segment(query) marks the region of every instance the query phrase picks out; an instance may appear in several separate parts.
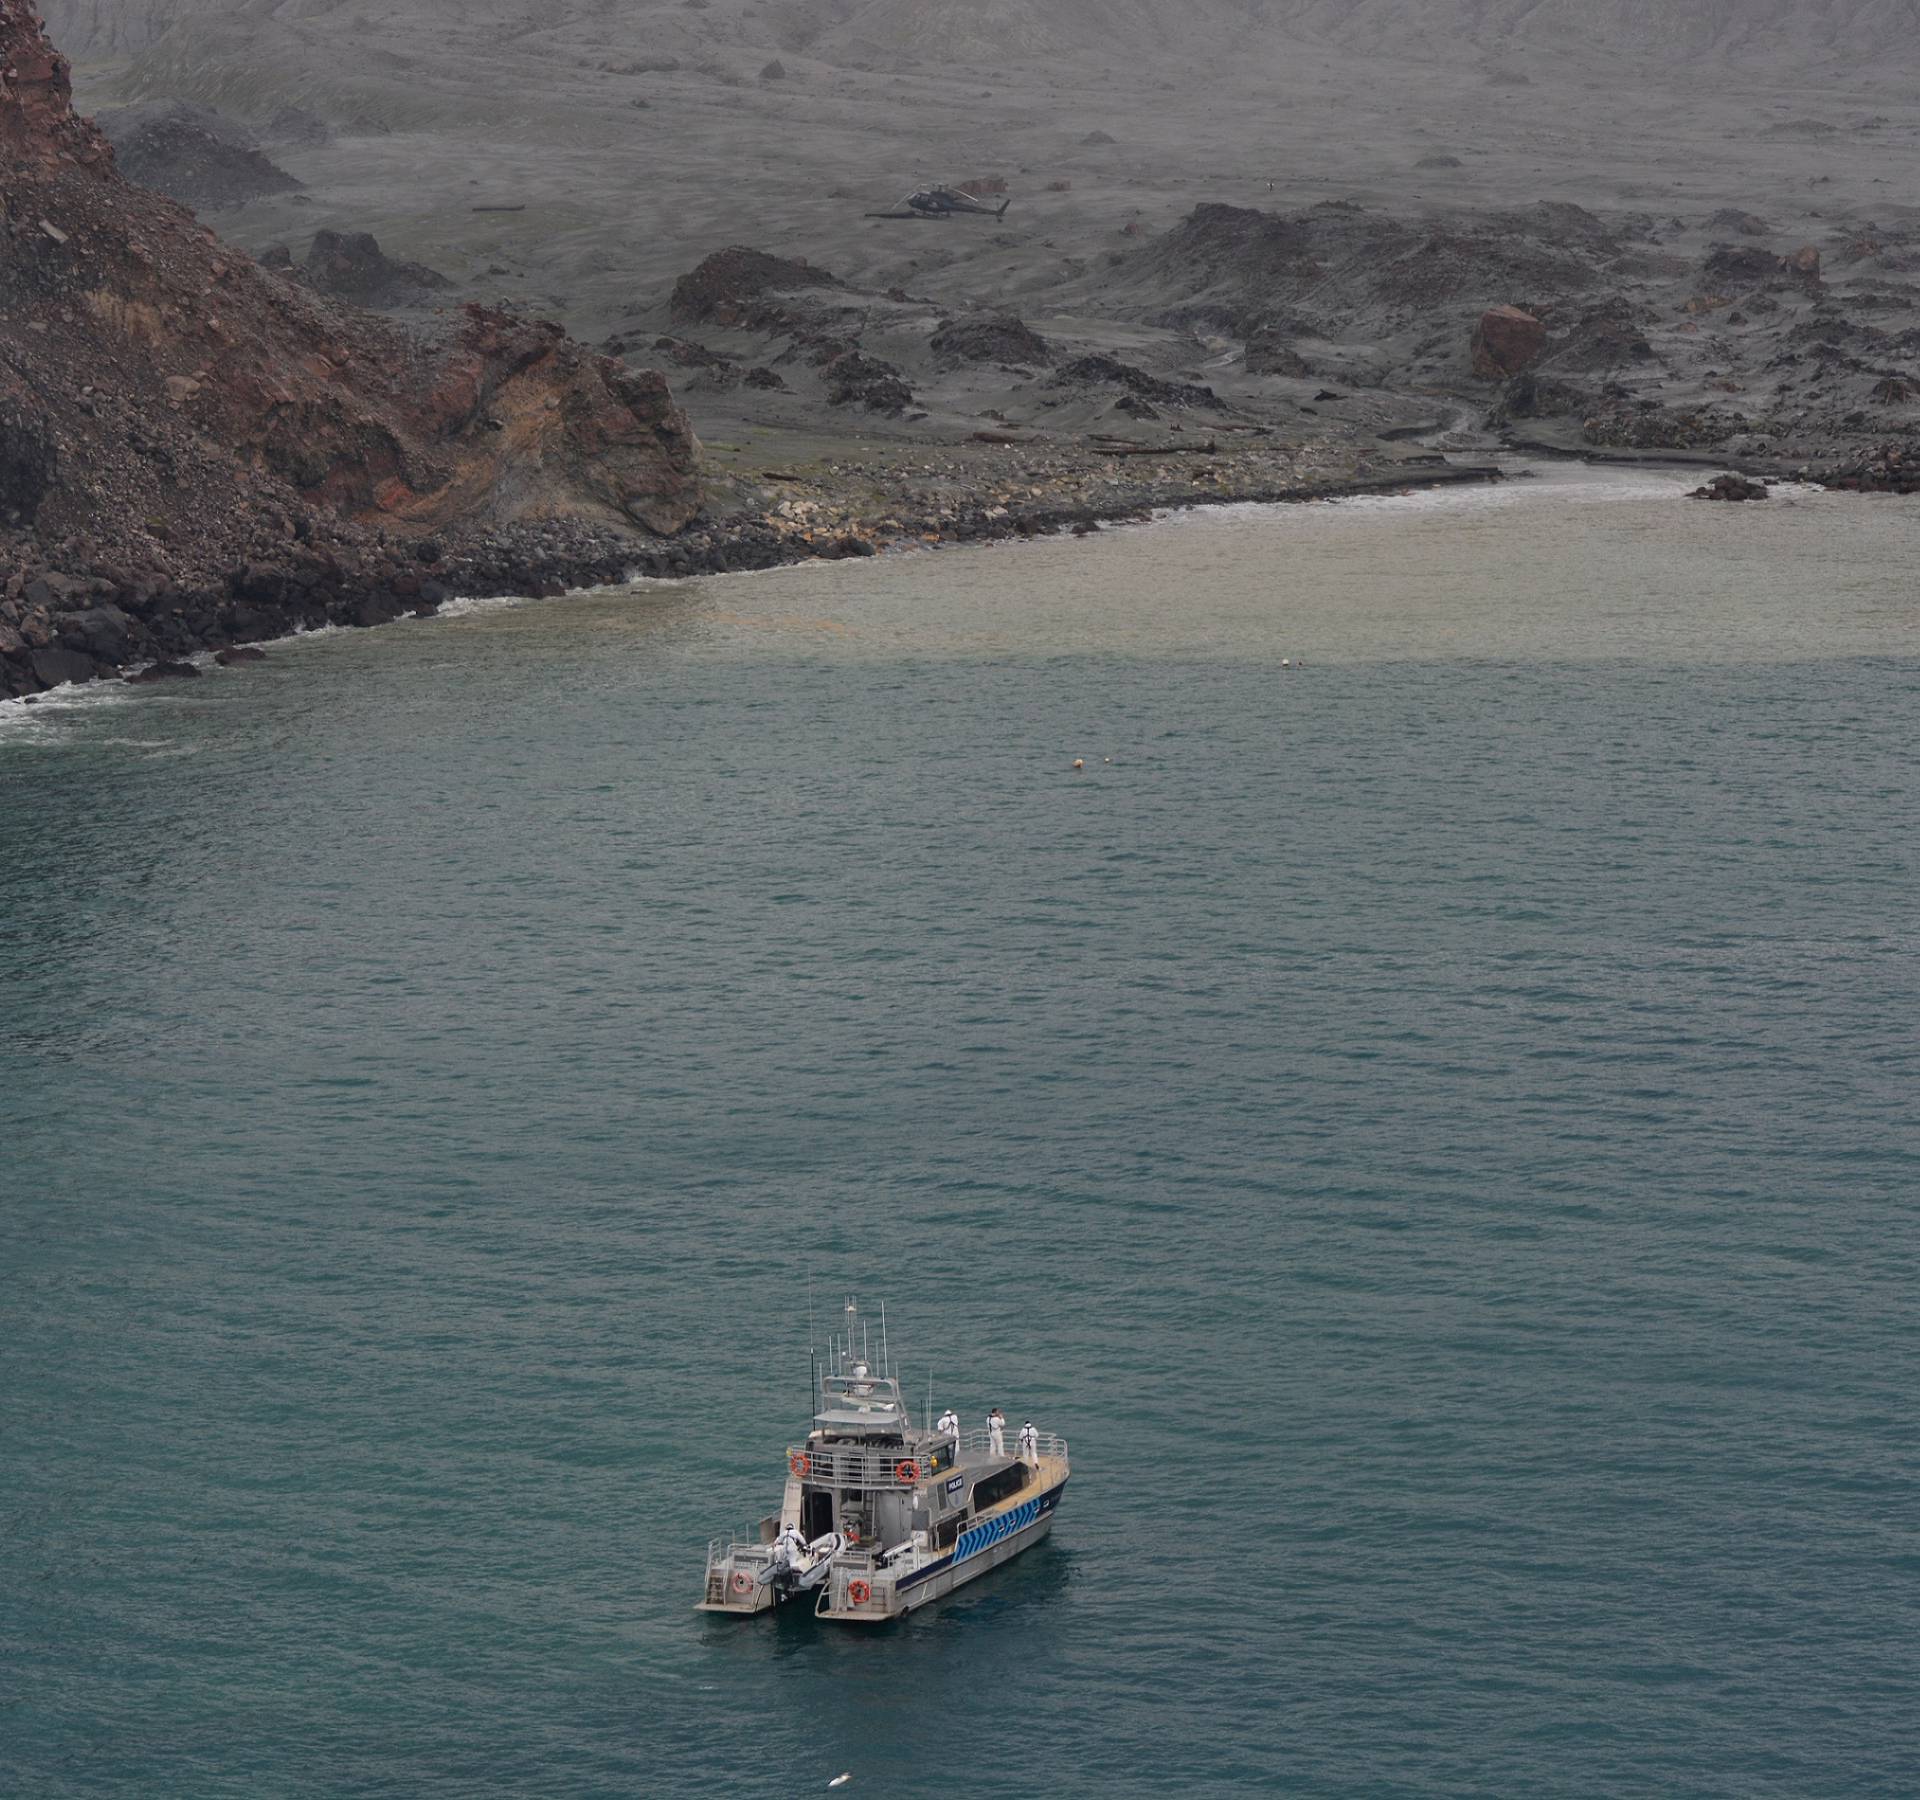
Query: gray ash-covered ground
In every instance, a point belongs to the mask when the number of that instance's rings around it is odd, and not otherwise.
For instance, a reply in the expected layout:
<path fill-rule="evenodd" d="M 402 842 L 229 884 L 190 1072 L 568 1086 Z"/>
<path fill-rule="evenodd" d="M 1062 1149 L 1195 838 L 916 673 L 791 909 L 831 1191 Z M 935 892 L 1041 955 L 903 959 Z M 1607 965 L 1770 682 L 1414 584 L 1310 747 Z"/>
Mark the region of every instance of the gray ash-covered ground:
<path fill-rule="evenodd" d="M 155 181 L 200 180 L 227 242 L 283 265 L 274 279 L 309 296 L 334 272 L 357 298 L 399 308 L 445 337 L 471 301 L 522 324 L 542 315 L 673 383 L 706 444 L 707 511 L 656 560 L 674 568 L 1113 517 L 1132 506 L 1414 477 L 1436 452 L 1515 443 L 1595 455 L 1690 457 L 1765 471 L 1813 465 L 1864 491 L 1906 491 L 1920 417 L 1920 45 L 1865 1 L 1756 0 L 1733 30 L 1717 8 L 1648 15 L 1626 1 L 1246 6 L 1215 0 L 1172 11 L 1063 0 L 965 10 L 921 0 L 850 10 L 814 0 L 639 5 L 533 17 L 513 0 L 397 0 L 377 18 L 327 3 L 288 17 L 230 0 L 59 0 L 92 102 L 215 108 L 216 154 L 177 138 Z M 0 458 L 0 527 L 17 531 L 76 444 L 117 430 L 127 396 L 75 374 L 69 418 L 34 410 L 8 422 Z M 1007 217 L 931 223 L 868 218 L 928 179 L 1005 184 Z M 538 585 L 619 562 L 619 534 L 588 545 L 576 523 L 521 568 Z M 86 584 L 124 572 L 113 553 L 40 529 L 40 568 Z M 179 486 L 158 486 L 177 541 L 155 560 L 192 561 L 235 523 L 187 517 Z M 401 604 L 377 550 L 363 582 L 350 556 L 329 607 L 351 612 L 358 584 Z M 502 525 L 463 580 L 512 579 L 514 525 Z M 131 408 L 122 430 L 170 444 L 171 413 Z M 257 154 L 285 173 L 244 196 Z M 195 331 L 230 315 L 173 302 Z M 52 254 L 26 217 L 19 243 Z"/>
<path fill-rule="evenodd" d="M 704 370 L 687 395 L 703 436 L 944 443 L 1007 420 L 1061 434 L 1147 425 L 1111 410 L 1119 394 L 1045 389 L 1030 346 L 956 350 L 995 320 L 1017 320 L 1067 362 L 1104 354 L 1176 386 L 1209 387 L 1237 415 L 1334 445 L 1512 411 L 1529 436 L 1598 448 L 1664 439 L 1807 461 L 1839 460 L 1912 426 L 1880 383 L 1912 374 L 1902 315 L 1920 259 L 1920 40 L 1876 0 L 1755 0 L 1743 7 L 1647 9 L 1628 0 L 1380 0 L 1365 7 L 1207 0 L 1177 8 L 1062 0 L 958 8 L 933 0 L 672 3 L 529 14 L 519 0 L 394 0 L 377 18 L 329 3 L 289 16 L 229 0 L 58 0 L 54 19 L 77 32 L 88 92 L 210 105 L 254 128 L 304 191 L 261 197 L 220 220 L 247 249 L 305 245 L 318 229 L 374 233 L 388 256 L 448 275 L 451 298 L 530 303 L 592 343 L 620 338 L 635 361 L 668 332 L 712 344 L 771 384 Z M 676 283 L 725 246 L 834 272 L 842 303 L 812 305 L 816 345 L 664 309 Z M 1497 304 L 1546 309 L 1554 348 L 1533 387 L 1511 399 L 1470 381 L 1473 319 Z M 937 223 L 869 219 L 917 184 L 984 177 L 1006 184 L 1007 217 Z M 884 365 L 912 398 L 863 380 L 881 404 L 831 403 L 819 369 L 852 349 Z M 1776 281 L 1763 265 L 1811 245 L 1822 253 L 1818 288 Z M 321 123 L 324 142 L 265 135 L 294 107 Z M 1827 340 L 1788 341 L 1795 323 L 1830 329 Z M 1713 251 L 1753 253 L 1746 274 Z"/>
<path fill-rule="evenodd" d="M 1770 467 L 1841 466 L 1920 430 L 1920 223 L 1838 218 L 1812 243 L 1773 233 L 1757 216 L 1597 213 L 1564 202 L 1407 218 L 1344 201 L 1290 213 L 1206 203 L 1126 256 L 1074 271 L 1024 315 L 945 305 L 937 291 L 873 290 L 819 267 L 728 250 L 702 261 L 674 291 L 710 296 L 697 317 L 677 298 L 666 314 L 686 328 L 673 355 L 780 370 L 784 392 L 755 391 L 731 380 L 689 394 L 708 435 L 805 432 L 832 410 L 867 404 L 897 442 L 950 442 L 983 429 L 1037 432 L 1059 443 L 1117 434 L 1152 443 L 1186 432 L 1252 432 L 1349 448 L 1428 437 L 1462 447 L 1504 442 L 1595 453 L 1708 454 Z M 636 340 L 662 315 L 658 303 L 630 309 Z"/>

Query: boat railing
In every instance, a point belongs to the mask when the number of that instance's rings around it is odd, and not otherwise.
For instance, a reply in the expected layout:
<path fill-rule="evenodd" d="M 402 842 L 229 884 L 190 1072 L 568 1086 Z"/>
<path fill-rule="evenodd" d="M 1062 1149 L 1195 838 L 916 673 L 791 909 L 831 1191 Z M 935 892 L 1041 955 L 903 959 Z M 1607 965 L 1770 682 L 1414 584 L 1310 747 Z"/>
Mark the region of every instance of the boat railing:
<path fill-rule="evenodd" d="M 913 1488 L 929 1470 L 923 1451 L 901 1448 L 880 1452 L 839 1445 L 803 1445 L 789 1448 L 788 1461 L 790 1472 L 821 1486 L 869 1491 Z"/>
<path fill-rule="evenodd" d="M 711 1570 L 731 1562 L 748 1561 L 765 1561 L 772 1556 L 772 1546 L 760 1540 L 754 1527 L 746 1527 L 737 1535 L 717 1537 L 708 1541 L 707 1566 Z"/>
<path fill-rule="evenodd" d="M 788 1467 L 793 1474 L 818 1485 L 871 1492 L 912 1489 L 930 1471 L 924 1451 L 904 1447 L 879 1452 L 857 1446 L 806 1444 L 788 1448 Z M 984 1455 L 991 1454 L 991 1433 L 984 1428 L 959 1433 L 960 1450 Z M 1066 1440 L 1054 1433 L 1038 1433 L 1039 1453 L 1046 1458 L 1066 1460 L 1069 1452 Z M 1018 1454 L 1017 1432 L 1003 1433 L 1003 1451 Z"/>
<path fill-rule="evenodd" d="M 964 1430 L 960 1435 L 960 1445 L 963 1452 L 977 1452 L 984 1455 L 992 1453 L 992 1434 L 988 1429 Z M 1068 1445 L 1064 1438 L 1049 1432 L 1038 1432 L 1037 1439 L 1039 1454 L 1044 1458 L 1068 1460 Z M 1003 1432 L 1003 1453 L 1018 1455 L 1018 1431 L 1011 1427 Z"/>

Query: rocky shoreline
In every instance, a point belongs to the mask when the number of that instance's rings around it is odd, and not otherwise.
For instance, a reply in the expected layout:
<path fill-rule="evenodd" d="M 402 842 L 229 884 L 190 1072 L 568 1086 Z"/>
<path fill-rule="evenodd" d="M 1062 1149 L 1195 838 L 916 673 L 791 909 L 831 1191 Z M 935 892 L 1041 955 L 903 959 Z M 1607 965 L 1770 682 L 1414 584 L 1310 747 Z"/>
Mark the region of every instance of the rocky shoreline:
<path fill-rule="evenodd" d="M 1497 466 L 1434 461 L 1300 475 L 1283 456 L 1255 454 L 1220 459 L 1178 475 L 1147 473 L 1084 492 L 1063 481 L 1007 493 L 1019 470 L 994 462 L 966 495 L 934 494 L 907 482 L 885 483 L 875 506 L 872 465 L 857 465 L 866 493 L 856 495 L 842 470 L 786 478 L 794 493 L 770 509 L 697 524 L 674 537 L 646 540 L 573 519 L 517 526 L 445 546 L 435 539 L 321 545 L 293 542 L 283 553 L 249 560 L 216 581 L 180 586 L 134 580 L 71 545 L 68 566 L 16 571 L 0 599 L 0 697 L 29 698 L 63 684 L 118 678 L 142 682 L 198 675 L 195 659 L 326 626 L 371 627 L 406 616 L 429 617 L 454 598 L 542 597 L 639 578 L 678 578 L 764 570 L 806 561 L 869 557 L 892 551 L 1091 532 L 1165 511 L 1206 505 L 1311 502 L 1503 479 Z"/>

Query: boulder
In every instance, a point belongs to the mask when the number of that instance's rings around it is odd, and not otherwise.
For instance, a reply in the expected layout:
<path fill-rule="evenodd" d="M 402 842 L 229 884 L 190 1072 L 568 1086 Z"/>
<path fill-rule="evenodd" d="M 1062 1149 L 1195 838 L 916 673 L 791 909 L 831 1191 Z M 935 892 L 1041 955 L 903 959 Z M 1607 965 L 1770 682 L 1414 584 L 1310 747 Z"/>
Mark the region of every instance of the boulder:
<path fill-rule="evenodd" d="M 1306 360 L 1291 344 L 1284 333 L 1269 326 L 1257 327 L 1246 342 L 1245 365 L 1248 374 L 1285 377 L 1292 379 L 1311 379 L 1313 372 Z"/>
<path fill-rule="evenodd" d="M 725 369 L 733 366 L 738 359 L 692 340 L 669 335 L 663 335 L 655 338 L 653 348 L 680 367 L 702 369 Z"/>
<path fill-rule="evenodd" d="M 1483 379 L 1502 380 L 1521 372 L 1541 355 L 1547 343 L 1546 327 L 1538 317 L 1515 306 L 1501 304 L 1484 312 L 1476 325 L 1471 344 L 1473 374 Z"/>
<path fill-rule="evenodd" d="M 268 659 L 266 652 L 254 646 L 230 646 L 217 651 L 215 661 L 222 666 L 232 666 L 263 662 Z"/>
<path fill-rule="evenodd" d="M 315 291 L 360 305 L 382 308 L 421 303 L 432 293 L 453 285 L 446 277 L 424 265 L 388 258 L 370 232 L 344 233 L 324 229 L 315 235 L 302 268 L 302 277 Z"/>
<path fill-rule="evenodd" d="M 112 663 L 122 660 L 129 651 L 131 621 L 126 613 L 116 606 L 106 605 L 58 616 L 53 622 L 59 640 L 65 647 L 82 652 L 99 662 Z"/>
<path fill-rule="evenodd" d="M 1737 503 L 1769 499 L 1769 491 L 1765 486 L 1735 473 L 1729 472 L 1717 476 L 1713 481 L 1691 492 L 1690 498 Z"/>
<path fill-rule="evenodd" d="M 936 331 L 930 341 L 930 348 L 940 361 L 950 367 L 965 363 L 991 363 L 1021 365 L 1046 365 L 1052 362 L 1053 351 L 1047 341 L 1014 315 L 952 320 Z"/>
<path fill-rule="evenodd" d="M 829 403 L 835 406 L 858 406 L 878 413 L 899 414 L 914 402 L 914 395 L 897 368 L 857 348 L 841 352 L 825 365 L 823 372 Z"/>
<path fill-rule="evenodd" d="M 1822 264 L 1821 253 L 1817 247 L 1809 245 L 1800 248 L 1782 258 L 1780 266 L 1783 273 L 1806 281 L 1817 281 L 1821 274 Z"/>
<path fill-rule="evenodd" d="M 1710 290 L 1722 291 L 1772 280 L 1782 271 L 1782 261 L 1775 253 L 1759 245 L 1739 245 L 1722 243 L 1711 246 L 1704 265 L 1706 285 Z"/>
<path fill-rule="evenodd" d="M 261 197 L 298 190 L 303 184 L 262 154 L 249 131 L 214 111 L 170 101 L 129 106 L 99 115 L 98 122 L 114 146 L 118 169 L 126 179 L 203 210 L 240 205 Z"/>
<path fill-rule="evenodd" d="M 129 684 L 144 685 L 179 679 L 199 678 L 202 672 L 196 665 L 188 662 L 164 660 L 155 662 L 125 677 Z"/>
<path fill-rule="evenodd" d="M 50 688 L 67 683 L 79 683 L 93 680 L 99 671 L 94 660 L 82 652 L 56 646 L 49 646 L 32 651 L 30 663 L 33 674 L 43 687 Z"/>
<path fill-rule="evenodd" d="M 740 245 L 714 252 L 675 284 L 669 303 L 670 316 L 679 323 L 710 321 L 725 327 L 749 323 L 769 294 L 812 288 L 838 288 L 843 285 L 835 276 L 800 259 L 783 258 Z"/>
<path fill-rule="evenodd" d="M 1821 475 L 1819 479 L 1825 487 L 1854 492 L 1908 495 L 1920 494 L 1920 456 L 1899 445 L 1885 445 L 1854 462 Z"/>
<path fill-rule="evenodd" d="M 1176 407 L 1217 407 L 1219 399 L 1210 387 L 1164 380 L 1104 353 L 1091 353 L 1067 363 L 1047 384 L 1055 388 L 1118 389 L 1148 403 Z"/>

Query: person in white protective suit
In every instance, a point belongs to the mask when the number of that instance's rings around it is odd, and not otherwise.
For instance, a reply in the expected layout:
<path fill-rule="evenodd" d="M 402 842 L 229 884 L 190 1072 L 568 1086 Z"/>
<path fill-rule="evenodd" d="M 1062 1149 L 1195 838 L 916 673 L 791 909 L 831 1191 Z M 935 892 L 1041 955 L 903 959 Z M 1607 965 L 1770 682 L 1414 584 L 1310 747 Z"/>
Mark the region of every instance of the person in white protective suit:
<path fill-rule="evenodd" d="M 1021 1426 L 1017 1439 L 1018 1455 L 1022 1461 L 1037 1465 L 1039 1457 L 1037 1428 L 1030 1419 Z"/>
<path fill-rule="evenodd" d="M 806 1539 L 796 1524 L 784 1525 L 774 1541 L 775 1553 L 783 1553 L 790 1563 L 796 1563 L 806 1550 Z"/>
<path fill-rule="evenodd" d="M 996 1456 L 1004 1454 L 1004 1441 L 1005 1417 L 1000 1408 L 995 1407 L 989 1415 L 988 1424 L 990 1452 Z"/>
<path fill-rule="evenodd" d="M 960 1420 L 954 1410 L 949 1406 L 936 1421 L 936 1431 L 954 1436 L 956 1440 L 956 1447 L 960 1428 Z"/>

